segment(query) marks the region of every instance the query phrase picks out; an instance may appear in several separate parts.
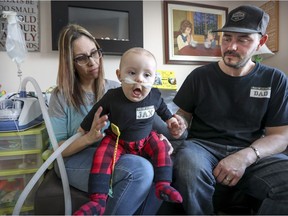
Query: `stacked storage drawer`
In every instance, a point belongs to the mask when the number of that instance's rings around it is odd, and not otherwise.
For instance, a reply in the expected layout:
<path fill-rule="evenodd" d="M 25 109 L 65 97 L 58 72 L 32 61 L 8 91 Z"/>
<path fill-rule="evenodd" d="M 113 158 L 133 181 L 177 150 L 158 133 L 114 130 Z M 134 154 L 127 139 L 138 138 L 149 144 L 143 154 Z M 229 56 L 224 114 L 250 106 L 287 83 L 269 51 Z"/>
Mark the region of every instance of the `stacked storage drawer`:
<path fill-rule="evenodd" d="M 25 131 L 17 132 L 1 132 L 0 135 L 0 215 L 12 213 L 15 205 L 21 193 L 34 174 L 43 163 L 41 155 L 48 142 L 48 135 L 44 124 Z M 27 198 L 21 210 L 24 213 L 29 213 L 33 212 L 34 194 L 35 191 L 40 182 L 37 183 Z"/>

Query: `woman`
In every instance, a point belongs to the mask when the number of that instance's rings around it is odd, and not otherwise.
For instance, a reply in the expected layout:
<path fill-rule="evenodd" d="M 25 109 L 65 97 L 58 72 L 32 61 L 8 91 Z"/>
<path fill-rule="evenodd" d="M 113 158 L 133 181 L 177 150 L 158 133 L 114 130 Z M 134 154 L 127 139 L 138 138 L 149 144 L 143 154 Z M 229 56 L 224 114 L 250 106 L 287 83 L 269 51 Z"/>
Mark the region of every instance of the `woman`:
<path fill-rule="evenodd" d="M 51 96 L 49 107 L 49 114 L 56 137 L 57 141 L 60 145 L 76 133 L 83 119 L 95 102 L 99 100 L 108 89 L 120 86 L 117 82 L 106 80 L 104 78 L 103 63 L 102 52 L 99 45 L 93 36 L 85 29 L 78 25 L 72 24 L 67 26 L 61 31 L 59 41 L 59 65 L 57 81 L 57 86 Z M 139 209 L 137 214 L 155 214 L 160 206 L 161 202 L 156 199 L 154 191 L 150 193 L 153 179 L 153 168 L 149 161 L 141 157 L 128 154 L 121 158 L 115 169 L 115 173 L 113 177 L 113 197 L 108 199 L 107 206 L 105 214 L 133 214 Z M 107 123 L 107 116 L 99 117 L 102 110 L 98 110 L 94 118 L 91 130 L 74 141 L 63 153 L 65 165 L 70 185 L 80 190 L 88 192 L 88 180 L 94 152 L 97 144 L 94 144 L 103 137 L 101 130 Z M 56 165 L 56 173 L 60 176 Z"/>
<path fill-rule="evenodd" d="M 178 35 L 177 40 L 178 50 L 180 50 L 184 47 L 191 44 L 191 45 L 195 46 L 195 42 L 196 43 L 193 39 L 192 32 L 192 23 L 188 20 L 183 20 L 180 25 L 180 29 L 179 30 L 180 34 Z"/>

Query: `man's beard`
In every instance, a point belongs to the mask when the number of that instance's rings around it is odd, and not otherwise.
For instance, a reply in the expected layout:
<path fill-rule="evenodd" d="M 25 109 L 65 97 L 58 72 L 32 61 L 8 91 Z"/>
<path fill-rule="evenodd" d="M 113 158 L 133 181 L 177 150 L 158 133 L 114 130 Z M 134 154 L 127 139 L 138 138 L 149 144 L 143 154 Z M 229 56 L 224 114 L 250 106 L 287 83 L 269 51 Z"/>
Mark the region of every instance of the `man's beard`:
<path fill-rule="evenodd" d="M 241 58 L 241 57 L 237 52 L 233 51 L 226 51 L 223 56 L 222 58 L 224 63 L 225 63 L 226 66 L 231 67 L 237 69 L 244 67 L 247 63 L 251 57 L 250 55 L 245 57 L 246 58 Z M 230 63 L 225 60 L 225 56 L 228 55 L 233 55 L 238 58 L 239 58 L 239 61 L 235 63 Z"/>

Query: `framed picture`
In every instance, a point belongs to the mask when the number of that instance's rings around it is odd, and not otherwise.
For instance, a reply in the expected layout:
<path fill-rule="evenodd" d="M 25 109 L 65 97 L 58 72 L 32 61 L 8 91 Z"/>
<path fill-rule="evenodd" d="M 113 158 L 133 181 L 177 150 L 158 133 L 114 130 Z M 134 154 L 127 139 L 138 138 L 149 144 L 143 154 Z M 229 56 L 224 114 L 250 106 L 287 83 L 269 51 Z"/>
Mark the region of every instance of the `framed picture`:
<path fill-rule="evenodd" d="M 221 33 L 215 33 L 211 31 L 221 28 L 225 23 L 228 12 L 228 8 L 224 7 L 176 1 L 164 1 L 164 19 L 165 53 L 165 60 L 166 64 L 203 64 L 214 61 L 218 61 L 221 57 L 221 51 L 220 47 L 221 41 Z"/>
<path fill-rule="evenodd" d="M 267 47 L 273 52 L 277 52 L 279 49 L 279 1 L 273 0 L 271 1 L 269 1 L 260 6 L 265 12 L 269 14 L 270 18 L 269 23 L 267 27 L 266 32 L 268 34 L 269 38 L 267 42 L 266 43 Z"/>

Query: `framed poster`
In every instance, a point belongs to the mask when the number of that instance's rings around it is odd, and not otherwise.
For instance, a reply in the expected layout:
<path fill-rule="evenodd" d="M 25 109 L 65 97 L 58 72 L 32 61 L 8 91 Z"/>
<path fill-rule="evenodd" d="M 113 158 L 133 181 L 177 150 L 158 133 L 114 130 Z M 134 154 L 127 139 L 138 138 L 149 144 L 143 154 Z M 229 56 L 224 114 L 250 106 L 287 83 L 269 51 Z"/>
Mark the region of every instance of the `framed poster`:
<path fill-rule="evenodd" d="M 279 1 L 273 0 L 274 1 L 269 1 L 264 4 L 261 6 L 259 7 L 261 8 L 268 14 L 270 18 L 269 23 L 267 27 L 266 33 L 268 34 L 268 39 L 266 43 L 267 47 L 273 52 L 277 52 L 279 48 Z"/>
<path fill-rule="evenodd" d="M 20 27 L 23 32 L 26 44 L 27 51 L 36 52 L 40 52 L 40 41 L 39 18 L 39 0 L 28 0 L 24 1 L 0 1 L 0 15 L 2 16 L 2 11 L 12 11 L 16 12 Z M 5 47 L 7 35 L 7 25 L 8 23 L 6 18 L 1 17 L 0 22 L 1 29 L 0 36 L 0 51 L 6 51 Z"/>
<path fill-rule="evenodd" d="M 220 28 L 224 25 L 228 12 L 228 8 L 224 7 L 176 1 L 164 1 L 164 19 L 165 63 L 170 64 L 201 64 L 213 61 L 218 61 L 221 57 L 221 48 L 220 50 L 221 37 L 221 33 L 213 33 L 212 31 Z"/>

